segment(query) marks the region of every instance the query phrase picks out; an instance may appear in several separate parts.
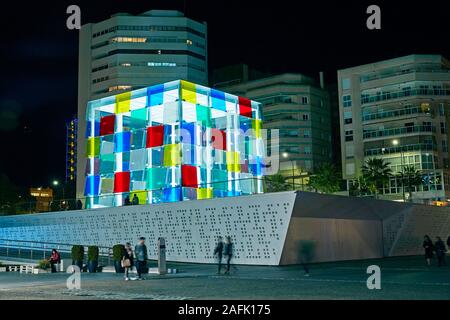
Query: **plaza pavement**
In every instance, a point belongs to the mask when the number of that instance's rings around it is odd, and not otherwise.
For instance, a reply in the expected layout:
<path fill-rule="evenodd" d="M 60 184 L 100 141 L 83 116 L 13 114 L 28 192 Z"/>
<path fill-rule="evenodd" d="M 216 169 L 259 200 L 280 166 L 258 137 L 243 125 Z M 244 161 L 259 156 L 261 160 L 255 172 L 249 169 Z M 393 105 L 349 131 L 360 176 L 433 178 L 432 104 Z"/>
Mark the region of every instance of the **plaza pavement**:
<path fill-rule="evenodd" d="M 210 265 L 168 263 L 170 267 L 178 268 L 180 273 L 162 276 L 149 274 L 145 281 L 124 281 L 122 276 L 113 273 L 81 274 L 81 290 L 67 290 L 66 285 L 67 273 L 33 275 L 10 272 L 0 274 L 0 299 L 35 299 L 42 300 L 89 299 L 134 299 L 157 300 L 200 299 L 390 299 L 427 299 L 446 300 L 450 299 L 450 267 L 437 268 L 435 260 L 433 266 L 426 267 L 423 257 L 402 257 L 370 260 L 315 264 L 311 265 L 311 277 L 305 277 L 301 266 L 271 267 L 249 266 L 237 266 L 230 275 L 216 275 L 216 266 Z M 366 270 L 369 265 L 378 265 L 381 269 L 381 290 L 368 290 L 366 284 L 368 276 Z"/>

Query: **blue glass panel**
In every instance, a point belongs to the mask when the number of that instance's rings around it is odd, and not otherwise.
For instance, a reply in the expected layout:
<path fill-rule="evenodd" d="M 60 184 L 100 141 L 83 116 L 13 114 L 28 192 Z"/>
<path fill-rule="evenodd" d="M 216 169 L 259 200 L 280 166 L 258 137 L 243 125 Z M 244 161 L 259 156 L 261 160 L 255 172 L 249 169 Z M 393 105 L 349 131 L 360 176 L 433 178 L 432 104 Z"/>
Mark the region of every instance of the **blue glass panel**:
<path fill-rule="evenodd" d="M 249 167 L 250 171 L 252 174 L 257 176 L 262 174 L 262 168 L 263 166 L 261 157 L 256 157 L 256 159 L 252 161 L 253 162 L 249 164 Z"/>
<path fill-rule="evenodd" d="M 177 187 L 173 188 L 167 188 L 163 190 L 163 202 L 172 202 L 181 201 L 182 197 L 181 187 Z"/>
<path fill-rule="evenodd" d="M 114 136 L 115 149 L 114 150 L 115 153 L 122 152 L 126 152 L 130 151 L 131 131 L 128 131 L 124 132 L 116 133 Z"/>
<path fill-rule="evenodd" d="M 88 176 L 86 177 L 85 190 L 85 196 L 90 196 L 99 195 L 100 176 Z"/>
<path fill-rule="evenodd" d="M 164 85 L 158 85 L 147 88 L 147 106 L 152 106 L 159 105 L 163 103 L 163 99 Z"/>
<path fill-rule="evenodd" d="M 94 136 L 99 136 L 100 134 L 100 123 L 97 121 L 95 121 L 94 128 Z M 85 133 L 86 138 L 90 137 L 91 135 L 91 121 L 87 122 L 86 131 L 86 135 Z"/>
<path fill-rule="evenodd" d="M 211 107 L 219 110 L 226 111 L 225 97 L 225 93 L 217 90 L 211 89 L 211 99 L 212 103 Z"/>

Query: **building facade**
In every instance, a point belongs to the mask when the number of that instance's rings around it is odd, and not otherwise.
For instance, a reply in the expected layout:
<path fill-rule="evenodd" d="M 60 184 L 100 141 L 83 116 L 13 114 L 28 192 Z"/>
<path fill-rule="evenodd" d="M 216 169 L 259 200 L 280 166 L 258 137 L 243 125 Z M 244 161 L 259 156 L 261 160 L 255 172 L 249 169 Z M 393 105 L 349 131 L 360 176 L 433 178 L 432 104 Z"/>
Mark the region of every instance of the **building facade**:
<path fill-rule="evenodd" d="M 257 102 L 182 80 L 171 82 L 131 91 L 89 102 L 87 114 L 87 148 L 85 160 L 86 164 L 85 194 L 88 208 L 100 207 L 121 206 L 136 198 L 139 204 L 148 204 L 164 202 L 172 202 L 254 194 L 263 192 L 263 168 L 264 146 L 262 134 L 261 107 Z"/>
<path fill-rule="evenodd" d="M 450 199 L 449 186 L 449 154 L 448 147 L 449 139 L 448 128 L 450 120 L 450 62 L 440 55 L 410 55 L 407 56 L 341 70 L 338 71 L 338 83 L 341 132 L 341 149 L 343 178 L 347 180 L 349 191 L 353 183 L 361 174 L 361 167 L 366 159 L 377 157 L 384 158 L 389 164 L 395 176 L 407 166 L 413 166 L 422 172 L 423 184 L 414 188 L 411 201 L 428 203 Z M 381 190 L 382 197 L 394 200 L 405 200 L 410 192 L 405 192 L 400 179 L 394 177 Z"/>
<path fill-rule="evenodd" d="M 293 179 L 297 187 L 304 187 L 308 180 L 307 176 L 324 163 L 328 163 L 332 161 L 331 115 L 329 93 L 324 88 L 322 80 L 322 86 L 309 77 L 299 74 L 286 73 L 255 80 L 228 85 L 217 85 L 221 89 L 260 102 L 263 106 L 264 129 L 279 129 L 279 148 L 273 148 L 279 150 L 280 168 L 282 174 Z"/>
<path fill-rule="evenodd" d="M 206 23 L 198 22 L 188 18 L 178 11 L 153 10 L 137 15 L 132 15 L 124 13 L 119 13 L 106 20 L 96 23 L 90 23 L 83 26 L 80 31 L 79 53 L 78 106 L 79 132 L 84 133 L 86 129 L 85 114 L 88 101 L 136 89 L 147 87 L 151 85 L 181 79 L 201 84 L 208 84 L 207 55 L 207 30 Z M 85 166 L 85 161 L 79 161 L 77 165 L 77 196 L 82 197 Z M 79 151 L 78 158 L 84 160 L 85 145 L 84 134 L 80 134 L 77 142 Z"/>

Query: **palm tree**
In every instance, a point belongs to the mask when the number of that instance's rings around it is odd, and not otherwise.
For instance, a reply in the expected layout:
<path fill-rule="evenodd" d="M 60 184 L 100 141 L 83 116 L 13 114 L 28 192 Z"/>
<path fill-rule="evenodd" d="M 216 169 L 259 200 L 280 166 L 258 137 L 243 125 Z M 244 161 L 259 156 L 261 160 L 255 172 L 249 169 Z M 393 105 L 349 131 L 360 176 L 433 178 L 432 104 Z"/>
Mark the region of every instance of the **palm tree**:
<path fill-rule="evenodd" d="M 375 194 L 375 198 L 378 198 L 378 189 L 382 188 L 382 186 L 388 183 L 389 179 L 392 175 L 392 171 L 389 167 L 390 163 L 386 162 L 381 158 L 371 158 L 366 160 L 365 164 L 361 168 L 364 179 L 370 191 Z"/>
<path fill-rule="evenodd" d="M 412 202 L 412 191 L 413 187 L 419 186 L 422 184 L 423 180 L 422 175 L 419 170 L 415 169 L 415 167 L 413 166 L 407 166 L 402 168 L 402 170 L 399 175 L 401 179 L 403 188 L 407 187 L 407 188 L 409 195 L 408 200 Z"/>
<path fill-rule="evenodd" d="M 310 177 L 308 185 L 315 189 L 317 191 L 323 193 L 333 193 L 339 191 L 341 186 L 342 180 L 341 174 L 332 163 L 325 163 L 316 170 L 314 175 Z"/>
<path fill-rule="evenodd" d="M 274 174 L 276 175 L 266 176 L 265 183 L 266 181 L 266 187 L 268 192 L 275 192 L 284 191 L 288 190 L 288 186 L 286 182 L 286 177 L 280 174 Z"/>

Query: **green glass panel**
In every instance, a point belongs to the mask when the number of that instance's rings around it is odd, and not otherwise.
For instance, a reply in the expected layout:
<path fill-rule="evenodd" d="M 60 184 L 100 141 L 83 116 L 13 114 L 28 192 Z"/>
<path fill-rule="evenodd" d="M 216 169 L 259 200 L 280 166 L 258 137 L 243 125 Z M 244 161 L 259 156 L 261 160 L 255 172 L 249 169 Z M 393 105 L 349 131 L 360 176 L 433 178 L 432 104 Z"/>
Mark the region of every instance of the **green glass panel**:
<path fill-rule="evenodd" d="M 148 168 L 147 170 L 146 179 L 147 185 L 146 183 L 147 190 L 151 191 L 152 190 L 161 189 L 165 187 L 165 182 L 166 178 L 167 168 Z"/>

